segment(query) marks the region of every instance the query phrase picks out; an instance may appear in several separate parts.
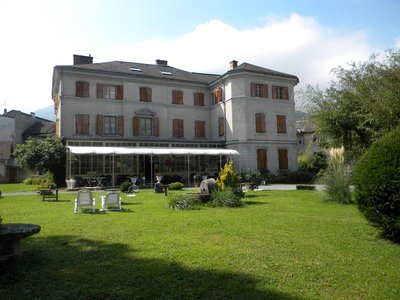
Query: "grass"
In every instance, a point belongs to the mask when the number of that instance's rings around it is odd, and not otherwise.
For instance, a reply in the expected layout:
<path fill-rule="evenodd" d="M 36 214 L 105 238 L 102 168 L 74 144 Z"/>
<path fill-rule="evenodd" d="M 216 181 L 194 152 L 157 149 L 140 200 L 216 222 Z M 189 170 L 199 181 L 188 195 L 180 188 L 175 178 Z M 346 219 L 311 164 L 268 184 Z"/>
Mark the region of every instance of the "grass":
<path fill-rule="evenodd" d="M 163 194 L 156 194 L 152 191 L 140 191 L 135 198 L 123 198 L 123 212 L 113 212 L 73 215 L 73 204 L 74 194 L 61 194 L 59 202 L 42 202 L 40 196 L 7 196 L 0 199 L 0 212 L 4 223 L 38 223 L 42 228 L 39 234 L 23 240 L 24 256 L 11 272 L 0 278 L 0 299 L 52 298 L 85 299 L 175 299 L 179 298 L 230 299 L 400 299 L 400 247 L 378 237 L 378 232 L 365 221 L 355 205 L 342 205 L 322 201 L 323 193 L 315 191 L 270 191 L 251 193 L 245 199 L 247 205 L 240 208 L 218 208 L 204 207 L 199 210 L 175 211 L 166 208 L 167 202 Z M 102 192 L 97 192 L 97 208 L 100 204 L 99 196 Z"/>
<path fill-rule="evenodd" d="M 40 188 L 38 186 L 34 185 L 26 185 L 22 183 L 14 183 L 12 184 L 0 184 L 0 190 L 3 194 L 6 193 L 21 192 L 25 192 L 38 191 Z"/>

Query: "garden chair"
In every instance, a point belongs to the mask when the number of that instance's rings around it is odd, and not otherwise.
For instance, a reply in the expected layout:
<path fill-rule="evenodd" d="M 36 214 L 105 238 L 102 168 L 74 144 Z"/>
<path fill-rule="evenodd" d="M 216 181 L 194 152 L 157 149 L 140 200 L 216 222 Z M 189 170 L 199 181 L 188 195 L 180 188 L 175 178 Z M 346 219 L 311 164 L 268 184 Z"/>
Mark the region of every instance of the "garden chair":
<path fill-rule="evenodd" d="M 74 213 L 76 214 L 78 211 L 78 207 L 90 207 L 92 208 L 92 212 L 95 212 L 95 198 L 92 197 L 92 194 L 90 190 L 80 190 L 77 192 L 77 196 L 75 200 L 75 204 Z"/>
<path fill-rule="evenodd" d="M 118 192 L 116 191 L 108 191 L 105 196 L 101 196 L 102 203 L 101 206 L 101 210 L 104 211 L 106 206 L 109 205 L 118 205 L 118 210 L 120 210 L 122 209 L 121 204 L 121 198 Z"/>

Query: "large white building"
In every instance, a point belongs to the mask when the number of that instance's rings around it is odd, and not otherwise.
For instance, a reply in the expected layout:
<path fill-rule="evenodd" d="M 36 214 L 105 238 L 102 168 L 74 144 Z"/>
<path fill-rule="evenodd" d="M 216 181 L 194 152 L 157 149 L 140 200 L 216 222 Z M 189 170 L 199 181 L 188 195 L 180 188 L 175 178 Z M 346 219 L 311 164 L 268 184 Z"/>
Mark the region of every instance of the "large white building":
<path fill-rule="evenodd" d="M 231 156 L 238 171 L 244 172 L 249 169 L 268 170 L 273 173 L 285 170 L 297 170 L 295 111 L 293 88 L 299 82 L 298 77 L 246 63 L 238 65 L 236 61 L 232 61 L 226 73 L 219 75 L 189 72 L 172 67 L 164 60 L 157 60 L 155 65 L 118 61 L 94 63 L 91 56 L 74 55 L 74 65 L 54 67 L 52 91 L 57 119 L 56 134 L 65 139 L 70 152 L 67 169 L 67 177 L 98 175 L 107 175 L 113 184 L 117 184 L 120 178 L 124 175 L 145 177 L 152 182 L 155 173 L 165 176 L 180 176 L 184 182 L 190 184 L 193 174 L 206 174 L 213 177 L 218 172 L 225 158 Z"/>

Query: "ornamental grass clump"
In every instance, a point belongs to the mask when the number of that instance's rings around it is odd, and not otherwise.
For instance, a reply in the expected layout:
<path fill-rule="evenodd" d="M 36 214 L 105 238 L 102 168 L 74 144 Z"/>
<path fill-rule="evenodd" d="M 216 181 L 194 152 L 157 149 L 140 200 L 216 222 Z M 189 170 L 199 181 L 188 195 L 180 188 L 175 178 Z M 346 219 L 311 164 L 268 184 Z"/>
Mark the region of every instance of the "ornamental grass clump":
<path fill-rule="evenodd" d="M 177 210 L 190 210 L 197 209 L 199 204 L 200 204 L 199 199 L 197 195 L 189 194 L 175 194 L 168 197 L 168 206 L 170 209 Z"/>
<path fill-rule="evenodd" d="M 328 167 L 323 174 L 320 182 L 326 185 L 326 191 L 328 198 L 328 200 L 344 204 L 348 204 L 351 203 L 350 182 L 351 182 L 350 169 L 344 162 L 344 148 L 343 146 L 340 148 L 331 148 L 328 153 Z"/>

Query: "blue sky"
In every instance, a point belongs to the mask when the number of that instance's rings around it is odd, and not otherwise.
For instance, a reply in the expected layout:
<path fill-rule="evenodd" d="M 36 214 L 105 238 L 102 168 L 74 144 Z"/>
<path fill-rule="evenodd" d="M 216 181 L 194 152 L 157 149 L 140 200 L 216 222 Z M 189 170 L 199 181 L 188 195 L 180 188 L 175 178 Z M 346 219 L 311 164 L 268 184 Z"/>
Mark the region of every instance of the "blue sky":
<path fill-rule="evenodd" d="M 52 104 L 50 95 L 53 66 L 72 63 L 72 54 L 91 54 L 96 62 L 116 60 L 151 63 L 158 59 L 168 60 L 170 65 L 190 71 L 216 73 L 224 73 L 228 68 L 229 61 L 235 59 L 296 75 L 301 79 L 297 89 L 301 89 L 307 84 L 319 85 L 324 88 L 332 78 L 330 70 L 339 65 L 367 59 L 370 54 L 382 52 L 387 49 L 400 48 L 400 1 L 396 0 L 328 0 L 324 1 L 312 0 L 183 1 L 175 0 L 165 1 L 149 0 L 145 1 L 111 0 L 0 0 L 0 32 L 1 36 L 0 75 L 0 102 L 4 108 L 30 112 Z"/>

